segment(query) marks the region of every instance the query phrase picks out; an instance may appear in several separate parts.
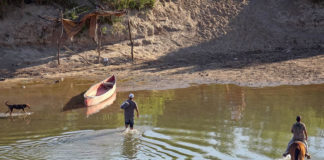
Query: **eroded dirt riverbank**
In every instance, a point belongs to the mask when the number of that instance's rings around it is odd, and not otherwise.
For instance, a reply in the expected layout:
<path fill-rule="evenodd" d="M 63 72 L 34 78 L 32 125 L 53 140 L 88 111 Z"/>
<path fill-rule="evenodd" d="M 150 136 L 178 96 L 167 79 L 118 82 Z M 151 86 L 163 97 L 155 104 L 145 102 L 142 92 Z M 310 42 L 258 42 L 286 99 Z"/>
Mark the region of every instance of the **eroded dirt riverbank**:
<path fill-rule="evenodd" d="M 44 84 L 51 83 L 59 83 L 62 79 L 71 78 L 77 79 L 99 81 L 111 74 L 116 74 L 118 81 L 118 88 L 121 90 L 148 90 L 178 88 L 186 87 L 192 84 L 236 84 L 242 86 L 264 87 L 265 86 L 316 84 L 320 84 L 324 82 L 324 60 L 323 49 L 302 49 L 298 50 L 292 50 L 290 54 L 286 54 L 282 51 L 264 52 L 260 51 L 252 53 L 230 54 L 221 54 L 215 55 L 208 52 L 201 52 L 199 57 L 191 56 L 184 56 L 182 52 L 175 53 L 155 59 L 136 58 L 133 64 L 127 56 L 121 57 L 117 54 L 111 54 L 104 51 L 103 56 L 111 56 L 108 65 L 98 64 L 85 64 L 81 63 L 82 60 L 71 62 L 71 58 L 62 58 L 61 65 L 57 66 L 54 60 L 47 63 L 16 69 L 14 72 L 1 74 L 6 79 L 0 83 L 0 86 L 7 86 L 26 83 L 33 83 L 37 81 Z M 86 54 L 95 56 L 95 51 L 88 51 Z"/>

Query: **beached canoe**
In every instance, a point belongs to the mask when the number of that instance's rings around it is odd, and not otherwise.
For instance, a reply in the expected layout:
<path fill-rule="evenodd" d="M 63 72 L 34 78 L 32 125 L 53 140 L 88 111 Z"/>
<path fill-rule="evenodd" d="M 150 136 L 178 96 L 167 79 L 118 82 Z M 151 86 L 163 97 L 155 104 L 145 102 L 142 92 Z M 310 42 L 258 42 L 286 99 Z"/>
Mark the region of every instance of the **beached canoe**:
<path fill-rule="evenodd" d="M 115 93 L 116 89 L 116 79 L 114 75 L 112 75 L 112 76 L 100 82 L 95 84 L 88 89 L 84 95 L 84 101 L 87 106 L 90 106 L 98 104 L 103 101 L 110 97 Z"/>

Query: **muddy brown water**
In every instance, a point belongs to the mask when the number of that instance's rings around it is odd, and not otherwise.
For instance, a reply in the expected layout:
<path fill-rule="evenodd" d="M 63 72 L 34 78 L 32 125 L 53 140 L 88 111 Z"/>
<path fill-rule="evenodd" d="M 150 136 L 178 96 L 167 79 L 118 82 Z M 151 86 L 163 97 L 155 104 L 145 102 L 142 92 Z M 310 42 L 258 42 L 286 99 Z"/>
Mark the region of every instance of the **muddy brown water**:
<path fill-rule="evenodd" d="M 5 116 L 0 117 L 0 159 L 137 159 L 280 159 L 283 151 L 291 137 L 290 129 L 295 120 L 296 115 L 300 115 L 308 128 L 310 152 L 314 159 L 324 159 L 324 85 L 284 86 L 276 87 L 254 88 L 241 87 L 233 85 L 205 85 L 193 86 L 188 88 L 156 91 L 135 91 L 135 100 L 139 106 L 141 117 L 135 120 L 135 130 L 131 132 L 123 132 L 123 113 L 119 107 L 130 92 L 117 92 L 116 99 L 111 100 L 105 105 L 90 108 L 84 107 L 82 95 L 93 82 L 85 81 L 67 80 L 61 83 L 45 84 L 19 84 L 9 87 L 0 86 L 0 113 L 8 111 L 4 103 L 7 99 L 11 103 L 29 103 L 33 108 L 26 111 L 34 113 L 10 118 Z"/>

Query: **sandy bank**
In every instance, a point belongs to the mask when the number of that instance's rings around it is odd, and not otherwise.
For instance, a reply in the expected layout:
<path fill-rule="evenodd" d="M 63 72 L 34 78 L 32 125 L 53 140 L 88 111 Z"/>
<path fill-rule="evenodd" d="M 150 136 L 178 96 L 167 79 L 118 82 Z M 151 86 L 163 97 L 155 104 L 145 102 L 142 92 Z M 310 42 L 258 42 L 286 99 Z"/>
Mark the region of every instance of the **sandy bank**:
<path fill-rule="evenodd" d="M 289 50 L 290 54 L 284 54 L 289 51 L 282 50 L 267 52 L 257 51 L 253 53 L 223 54 L 215 55 L 203 49 L 199 55 L 185 56 L 188 52 L 184 50 L 168 55 L 159 57 L 154 59 L 144 58 L 137 54 L 142 49 L 138 48 L 135 53 L 135 61 L 132 63 L 129 55 L 122 56 L 118 53 L 130 51 L 128 45 L 120 45 L 113 46 L 120 52 L 113 52 L 114 48 L 109 46 L 110 49 L 102 53 L 102 57 L 109 57 L 109 61 L 107 65 L 101 64 L 86 64 L 78 55 L 62 58 L 60 67 L 56 64 L 55 57 L 51 57 L 48 62 L 32 62 L 28 65 L 23 67 L 15 66 L 14 71 L 7 74 L 2 74 L 7 80 L 0 82 L 0 86 L 8 86 L 20 83 L 27 83 L 35 81 L 39 81 L 42 83 L 52 83 L 63 78 L 74 78 L 88 80 L 99 81 L 109 75 L 114 74 L 117 76 L 119 90 L 148 90 L 178 88 L 186 87 L 195 84 L 236 84 L 242 86 L 262 87 L 266 86 L 289 85 L 319 84 L 324 83 L 324 57 L 322 48 L 306 49 L 295 49 Z M 92 50 L 81 53 L 85 56 L 95 57 L 97 52 Z M 76 59 L 73 63 L 70 59 Z"/>

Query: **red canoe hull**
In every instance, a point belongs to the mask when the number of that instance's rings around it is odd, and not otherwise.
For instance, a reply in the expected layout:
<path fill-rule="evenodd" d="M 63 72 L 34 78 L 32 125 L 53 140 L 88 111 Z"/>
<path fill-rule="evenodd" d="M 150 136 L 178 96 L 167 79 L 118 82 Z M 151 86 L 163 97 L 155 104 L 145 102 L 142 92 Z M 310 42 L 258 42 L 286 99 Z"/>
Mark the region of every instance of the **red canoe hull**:
<path fill-rule="evenodd" d="M 98 104 L 103 101 L 109 98 L 115 93 L 116 89 L 116 79 L 114 75 L 110 77 L 98 83 L 97 83 L 90 87 L 84 95 L 84 101 L 87 106 L 92 106 Z M 110 87 L 105 87 L 104 83 L 107 82 L 112 83 L 112 86 Z"/>

